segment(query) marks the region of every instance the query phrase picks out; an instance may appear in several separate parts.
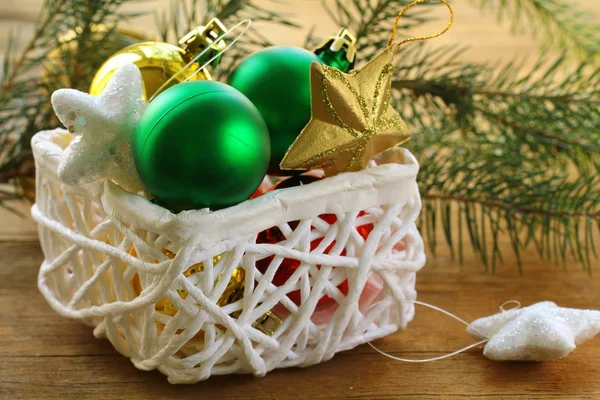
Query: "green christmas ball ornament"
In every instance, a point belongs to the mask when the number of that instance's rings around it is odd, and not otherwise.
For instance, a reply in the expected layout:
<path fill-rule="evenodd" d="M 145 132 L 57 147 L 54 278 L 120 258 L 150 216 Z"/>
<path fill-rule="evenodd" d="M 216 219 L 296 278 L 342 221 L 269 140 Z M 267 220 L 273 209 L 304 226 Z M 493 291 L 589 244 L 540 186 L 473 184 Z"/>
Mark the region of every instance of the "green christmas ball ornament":
<path fill-rule="evenodd" d="M 290 175 L 292 171 L 281 171 L 278 166 L 288 149 L 310 119 L 310 66 L 313 61 L 322 62 L 314 53 L 303 49 L 289 46 L 276 46 L 253 53 L 240 63 L 233 73 L 229 81 L 230 85 L 248 97 L 260 112 L 268 127 L 271 143 L 271 155 L 268 173 L 274 175 Z"/>
<path fill-rule="evenodd" d="M 158 203 L 175 212 L 208 207 L 215 210 L 235 205 L 249 198 L 261 183 L 266 173 L 270 156 L 270 144 L 267 126 L 258 110 L 242 93 L 225 84 L 212 81 L 190 81 L 173 86 L 159 95 L 147 106 L 138 123 L 133 144 L 135 164 L 143 183 Z"/>

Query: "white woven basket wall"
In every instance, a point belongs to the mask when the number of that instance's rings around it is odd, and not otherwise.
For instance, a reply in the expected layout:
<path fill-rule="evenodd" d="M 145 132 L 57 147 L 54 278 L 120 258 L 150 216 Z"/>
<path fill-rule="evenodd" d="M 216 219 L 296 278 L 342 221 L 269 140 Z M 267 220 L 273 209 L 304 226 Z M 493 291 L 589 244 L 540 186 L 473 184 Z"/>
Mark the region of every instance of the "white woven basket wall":
<path fill-rule="evenodd" d="M 402 329 L 413 318 L 415 293 L 415 274 L 424 264 L 423 244 L 415 224 L 421 206 L 416 180 L 418 165 L 409 151 L 398 148 L 388 151 L 364 171 L 343 174 L 302 187 L 279 190 L 218 212 L 191 211 L 174 215 L 139 196 L 127 193 L 111 182 L 100 182 L 84 187 L 69 187 L 58 182 L 56 172 L 60 156 L 71 137 L 64 129 L 37 133 L 32 142 L 37 168 L 37 201 L 31 213 L 38 222 L 41 244 L 46 258 L 39 272 L 38 287 L 51 306 L 60 314 L 93 325 L 95 337 L 105 337 L 141 370 L 160 369 L 172 383 L 194 383 L 215 374 L 252 373 L 258 377 L 275 368 L 312 365 L 329 359 L 336 353 Z M 245 275 L 243 298 L 221 307 L 217 304 L 231 276 L 242 268 Z M 300 266 L 284 285 L 277 287 L 271 282 L 283 257 L 300 260 Z M 257 233 L 276 225 L 288 240 L 275 244 L 256 244 Z M 256 322 L 270 310 L 284 322 L 272 334 L 259 327 Z M 276 255 L 263 275 L 255 266 L 255 261 Z M 374 227 L 365 241 L 355 228 L 370 223 Z M 204 262 L 203 270 L 187 276 L 184 272 L 198 262 Z M 338 221 L 330 225 L 318 216 L 327 213 L 335 214 Z M 318 302 L 325 294 L 332 299 L 324 310 Z M 286 295 L 300 290 L 299 306 Z M 311 252 L 309 243 L 322 236 L 323 242 Z M 349 289 L 345 296 L 337 286 L 347 279 Z M 160 312 L 166 301 L 174 312 Z M 322 251 L 335 240 L 335 244 L 327 255 Z M 177 255 L 172 260 L 165 255 L 165 249 Z M 212 257 L 221 255 L 215 264 Z"/>

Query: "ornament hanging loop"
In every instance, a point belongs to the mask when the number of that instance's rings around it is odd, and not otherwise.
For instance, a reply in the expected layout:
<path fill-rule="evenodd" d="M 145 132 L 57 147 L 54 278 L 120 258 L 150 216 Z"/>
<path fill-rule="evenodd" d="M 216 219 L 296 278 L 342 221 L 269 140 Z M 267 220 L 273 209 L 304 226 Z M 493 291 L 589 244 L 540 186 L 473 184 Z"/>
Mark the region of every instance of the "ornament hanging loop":
<path fill-rule="evenodd" d="M 393 50 L 396 51 L 401 45 L 409 42 L 427 40 L 435 38 L 443 35 L 450 29 L 453 24 L 454 20 L 454 11 L 451 5 L 445 0 L 415 0 L 402 9 L 397 16 L 392 29 L 392 33 L 387 46 L 389 48 L 394 47 Z M 393 43 L 396 39 L 398 22 L 405 12 L 411 8 L 419 4 L 424 3 L 431 1 L 436 1 L 444 4 L 448 9 L 450 14 L 450 18 L 448 23 L 443 30 L 435 34 L 424 36 L 407 38 L 395 44 Z"/>
<path fill-rule="evenodd" d="M 218 37 L 213 37 L 212 39 L 214 43 L 219 43 L 224 39 L 230 37 L 236 30 L 242 30 L 223 48 L 219 49 L 209 60 L 205 62 L 184 80 L 187 82 L 195 75 L 211 64 L 239 40 L 247 31 L 251 24 L 251 19 L 245 19 L 237 24 L 229 30 L 225 30 L 224 27 L 220 26 L 220 30 L 217 30 Z M 174 75 L 161 86 L 159 88 L 149 100 L 148 102 L 150 102 L 171 85 L 180 76 L 185 74 L 192 65 L 209 53 L 213 48 L 207 45 L 200 53 L 196 55 L 178 72 Z M 193 31 L 181 39 L 181 44 L 185 44 L 186 40 L 191 38 L 195 32 Z"/>

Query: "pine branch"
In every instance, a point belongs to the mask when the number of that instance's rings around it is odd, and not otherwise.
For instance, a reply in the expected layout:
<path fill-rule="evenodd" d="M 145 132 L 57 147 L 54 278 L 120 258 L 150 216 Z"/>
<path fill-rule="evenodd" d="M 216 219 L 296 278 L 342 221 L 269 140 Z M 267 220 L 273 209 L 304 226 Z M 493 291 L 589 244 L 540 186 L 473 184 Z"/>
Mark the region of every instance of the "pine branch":
<path fill-rule="evenodd" d="M 556 262 L 564 262 L 569 254 L 589 270 L 595 250 L 593 238 L 600 223 L 600 179 L 596 176 L 600 159 L 600 120 L 599 116 L 600 94 L 599 69 L 582 62 L 563 77 L 558 71 L 566 69 L 566 61 L 563 56 L 552 62 L 542 59 L 530 70 L 524 71 L 519 63 L 495 66 L 460 64 L 461 50 L 446 48 L 428 51 L 426 44 L 402 50 L 393 83 L 395 104 L 404 117 L 416 130 L 414 138 L 406 144 L 422 162 L 419 179 L 424 205 L 421 222 L 432 251 L 437 247 L 436 227 L 441 226 L 446 241 L 454 252 L 463 232 L 468 235 L 473 248 L 492 272 L 502 258 L 499 242 L 501 233 L 507 234 L 520 265 L 520 252 L 529 245 L 535 246 L 540 254 Z M 459 245 L 458 256 L 462 258 L 462 249 Z"/>
<path fill-rule="evenodd" d="M 67 6 L 67 0 L 49 0 L 42 9 L 37 21 L 35 30 L 32 38 L 25 47 L 21 54 L 12 66 L 10 63 L 12 46 L 16 39 L 14 34 L 9 36 L 9 42 L 7 54 L 5 58 L 5 65 L 3 71 L 2 91 L 0 94 L 0 99 L 4 99 L 12 87 L 19 73 L 27 66 L 29 66 L 28 59 L 39 44 L 46 32 L 51 29 L 52 24 L 56 23 L 57 17 Z"/>
<path fill-rule="evenodd" d="M 452 250 L 462 237 L 460 225 L 464 225 L 472 246 L 487 268 L 494 272 L 497 261 L 502 260 L 499 241 L 501 235 L 508 236 L 522 272 L 520 254 L 523 249 L 531 245 L 535 246 L 540 255 L 563 265 L 569 254 L 591 272 L 591 257 L 596 255 L 593 235 L 597 235 L 600 222 L 600 178 L 594 174 L 573 179 L 567 171 L 559 169 L 549 170 L 539 163 L 535 155 L 500 154 L 497 144 L 484 142 L 466 145 L 459 140 L 445 143 L 438 148 L 429 137 L 427 150 L 443 150 L 429 162 L 423 163 L 419 178 L 424 204 L 420 225 L 424 226 L 429 245 L 435 250 L 437 239 L 435 226 L 440 225 Z M 421 144 L 415 144 L 413 150 L 422 151 Z M 458 236 L 454 227 L 459 224 Z M 459 248 L 459 258 L 463 257 Z"/>
<path fill-rule="evenodd" d="M 433 49 L 423 43 L 403 46 L 396 58 L 393 103 L 414 130 L 414 137 L 407 145 L 422 163 L 419 178 L 424 207 L 421 217 L 421 226 L 431 249 L 435 251 L 440 228 L 450 249 L 462 259 L 462 236 L 468 235 L 472 246 L 487 268 L 493 271 L 498 261 L 503 261 L 500 246 L 501 233 L 507 236 L 520 264 L 520 253 L 525 246 L 534 245 L 543 256 L 563 263 L 569 253 L 589 270 L 595 251 L 593 238 L 600 223 L 600 183 L 596 175 L 600 163 L 599 70 L 586 60 L 572 68 L 564 55 L 552 61 L 543 55 L 533 68 L 526 69 L 523 62 L 512 62 L 505 65 L 465 64 L 462 60 L 463 48 L 445 47 Z M 570 10 L 565 15 L 562 1 L 513 0 L 497 2 L 481 1 L 483 7 L 497 8 L 511 12 L 517 26 L 536 20 L 545 23 L 539 26 L 553 30 L 550 42 L 558 40 L 564 48 L 592 49 L 597 37 L 594 26 L 587 25 L 582 12 Z M 401 5 L 396 2 L 356 0 L 348 4 L 339 0 L 328 10 L 333 21 L 349 28 L 359 36 L 359 57 L 366 61 L 386 45 L 389 34 L 387 20 L 392 20 Z M 410 21 L 411 11 L 404 20 L 404 30 L 424 21 L 423 17 Z M 514 3 L 523 6 L 537 4 L 536 15 L 530 10 L 515 10 Z M 311 44 L 316 39 L 310 34 L 306 41 Z"/>
<path fill-rule="evenodd" d="M 600 48 L 600 24 L 596 23 L 597 19 L 590 11 L 581 7 L 580 2 L 571 0 L 470 0 L 470 3 L 478 7 L 484 12 L 490 12 L 495 13 L 499 22 L 505 19 L 511 20 L 511 28 L 514 33 L 528 32 L 535 38 L 541 40 L 545 49 L 554 48 L 568 49 L 576 52 L 582 57 L 596 56 Z"/>
<path fill-rule="evenodd" d="M 520 152 L 533 152 L 548 166 L 556 166 L 557 161 L 571 161 L 582 171 L 596 168 L 596 163 L 600 162 L 600 69 L 582 61 L 563 77 L 561 72 L 570 69 L 564 55 L 550 62 L 544 57 L 530 69 L 524 71 L 521 64 L 513 62 L 500 66 L 472 65 L 460 65 L 460 51 L 453 51 L 445 48 L 430 52 L 424 50 L 426 45 L 403 51 L 401 58 L 404 63 L 398 67 L 393 87 L 401 92 L 397 101 L 400 106 L 414 97 L 420 100 L 406 118 L 422 126 L 444 119 L 447 112 L 451 112 L 455 120 L 466 136 L 475 135 L 486 137 L 489 141 L 508 142 Z"/>
<path fill-rule="evenodd" d="M 42 8 L 34 29 L 33 36 L 20 53 L 16 54 L 16 35 L 11 35 L 0 82 L 0 183 L 14 182 L 16 178 L 32 176 L 34 172 L 30 144 L 31 137 L 38 131 L 55 127 L 57 123 L 49 101 L 50 95 L 54 90 L 63 87 L 69 87 L 87 91 L 95 72 L 114 50 L 114 46 L 109 46 L 118 36 L 115 32 L 118 23 L 134 15 L 119 11 L 120 6 L 129 0 L 46 0 Z M 0 206 L 5 206 L 4 201 L 0 200 Z"/>

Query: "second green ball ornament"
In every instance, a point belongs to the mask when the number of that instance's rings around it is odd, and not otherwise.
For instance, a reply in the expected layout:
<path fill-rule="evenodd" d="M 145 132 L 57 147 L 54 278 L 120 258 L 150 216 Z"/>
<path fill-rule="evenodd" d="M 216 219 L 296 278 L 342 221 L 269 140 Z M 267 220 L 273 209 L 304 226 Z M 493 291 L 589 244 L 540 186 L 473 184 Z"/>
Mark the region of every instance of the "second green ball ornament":
<path fill-rule="evenodd" d="M 315 61 L 320 62 L 319 58 L 313 53 L 303 49 L 289 46 L 276 46 L 259 51 L 246 58 L 234 71 L 229 81 L 230 85 L 248 97 L 261 113 L 268 127 L 271 141 L 271 157 L 268 172 L 272 175 L 289 175 L 291 171 L 281 171 L 278 166 L 290 146 L 310 119 L 310 64 Z"/>
<path fill-rule="evenodd" d="M 146 187 L 158 203 L 175 212 L 209 207 L 214 210 L 238 204 L 249 198 L 264 179 L 270 156 L 270 142 L 267 127 L 261 115 L 254 105 L 239 91 L 225 84 L 212 81 L 192 81 L 179 84 L 168 89 L 155 98 L 145 110 L 138 124 L 133 145 L 135 163 L 139 174 Z"/>

